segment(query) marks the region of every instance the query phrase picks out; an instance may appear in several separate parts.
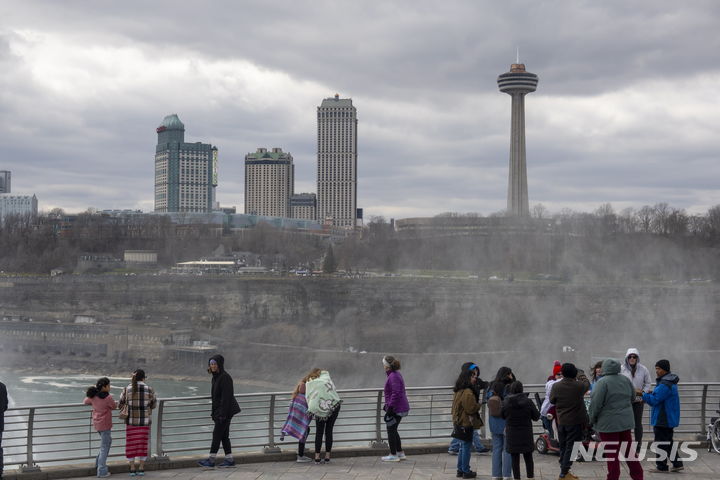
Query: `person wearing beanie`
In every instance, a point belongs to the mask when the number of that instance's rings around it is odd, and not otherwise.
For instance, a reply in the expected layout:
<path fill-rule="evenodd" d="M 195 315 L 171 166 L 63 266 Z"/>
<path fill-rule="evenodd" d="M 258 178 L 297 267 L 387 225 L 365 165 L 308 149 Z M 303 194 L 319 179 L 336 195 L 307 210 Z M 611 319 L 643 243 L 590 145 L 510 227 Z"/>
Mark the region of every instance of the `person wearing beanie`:
<path fill-rule="evenodd" d="M 234 415 L 238 414 L 241 410 L 235 397 L 232 377 L 224 370 L 224 357 L 220 355 L 213 355 L 208 362 L 208 373 L 212 375 L 211 390 L 211 415 L 214 425 L 209 457 L 198 462 L 201 467 L 214 468 L 216 464 L 216 458 L 221 442 L 225 455 L 225 460 L 217 467 L 234 467 L 235 463 L 232 455 L 231 444 L 229 437 L 231 420 Z"/>
<path fill-rule="evenodd" d="M 556 360 L 554 363 L 552 370 L 552 375 L 548 377 L 545 387 L 545 396 L 540 410 L 542 423 L 550 438 L 555 438 L 555 434 L 553 428 L 553 420 L 556 413 L 555 406 L 551 403 L 549 398 L 551 389 L 554 383 L 558 381 L 562 378 L 560 361 Z"/>
<path fill-rule="evenodd" d="M 584 402 L 584 395 L 590 389 L 590 384 L 583 372 L 578 380 L 578 370 L 573 363 L 564 363 L 561 368 L 562 379 L 553 385 L 550 392 L 550 402 L 555 405 L 558 425 L 558 437 L 560 452 L 560 459 L 561 471 L 559 477 L 571 480 L 579 478 L 569 472 L 572 465 L 571 453 L 574 443 L 582 441 L 584 427 L 588 422 L 587 413 Z"/>
<path fill-rule="evenodd" d="M 663 359 L 656 362 L 655 366 L 656 376 L 656 386 L 652 393 L 646 393 L 636 390 L 637 394 L 642 396 L 644 402 L 651 406 L 651 415 L 650 422 L 653 427 L 655 442 L 666 442 L 659 446 L 667 452 L 668 457 L 672 463 L 672 467 L 668 468 L 667 459 L 656 461 L 656 469 L 651 470 L 657 472 L 678 472 L 684 469 L 683 462 L 676 457 L 671 459 L 674 429 L 679 425 L 680 415 L 680 402 L 678 390 L 679 377 L 670 371 L 670 364 L 668 360 Z"/>
<path fill-rule="evenodd" d="M 639 360 L 639 349 L 632 347 L 627 350 L 624 361 L 621 366 L 621 374 L 625 376 L 632 382 L 634 389 L 641 392 L 634 397 L 633 403 L 634 423 L 635 421 L 634 433 L 634 437 L 637 444 L 637 451 L 639 451 L 643 435 L 643 427 L 642 423 L 644 406 L 642 399 L 642 393 L 646 393 L 650 391 L 651 381 L 651 376 L 649 371 Z"/>
<path fill-rule="evenodd" d="M 620 374 L 620 361 L 613 359 L 607 359 L 602 362 L 601 377 L 594 386 L 589 409 L 589 419 L 595 431 L 599 434 L 601 442 L 614 442 L 613 444 L 628 445 L 632 440 L 631 430 L 634 425 L 632 402 L 635 395 L 631 381 L 626 377 Z M 618 457 L 620 449 L 606 449 L 604 455 L 607 467 L 607 480 L 616 480 L 620 478 L 621 469 Z M 644 474 L 640 461 L 632 455 L 628 455 L 626 462 L 632 480 L 643 480 Z M 623 451 L 624 454 L 635 453 Z"/>

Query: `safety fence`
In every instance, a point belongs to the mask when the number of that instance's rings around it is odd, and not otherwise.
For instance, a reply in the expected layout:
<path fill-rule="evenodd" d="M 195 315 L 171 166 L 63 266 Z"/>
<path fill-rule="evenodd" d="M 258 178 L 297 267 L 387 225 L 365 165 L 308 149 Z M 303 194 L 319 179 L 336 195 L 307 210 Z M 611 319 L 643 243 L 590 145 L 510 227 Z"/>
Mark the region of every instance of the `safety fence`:
<path fill-rule="evenodd" d="M 6 412 L 3 439 L 6 467 L 17 466 L 23 471 L 37 471 L 43 465 L 76 463 L 95 459 L 101 440 L 92 425 L 90 407 L 80 404 L 62 404 L 12 407 Z M 208 451 L 213 425 L 210 416 L 210 396 L 205 396 L 159 398 L 157 407 L 153 412 L 153 421 L 150 454 L 155 461 L 166 460 L 173 456 L 200 454 Z M 233 418 L 230 437 L 235 452 L 259 451 L 272 452 L 295 450 L 297 443 L 295 439 L 280 439 L 280 429 L 287 416 L 290 392 L 241 394 L 235 395 L 243 411 Z M 339 391 L 343 401 L 334 432 L 334 443 L 346 446 L 368 446 L 380 449 L 385 448 L 385 428 L 382 415 L 383 389 L 351 389 Z M 452 389 L 448 386 L 437 387 L 416 387 L 407 389 L 412 412 L 401 421 L 400 432 L 404 443 L 450 442 Z M 681 424 L 676 430 L 679 436 L 705 436 L 707 423 L 720 406 L 720 382 L 680 384 L 681 408 Z M 111 457 L 124 458 L 125 426 L 115 415 L 113 422 Z M 524 387 L 532 399 L 544 397 L 544 385 L 530 384 Z M 649 425 L 649 408 L 645 408 L 645 424 Z M 536 434 L 542 433 L 542 427 L 538 421 L 535 425 Z M 488 439 L 489 433 L 483 427 L 480 437 Z"/>

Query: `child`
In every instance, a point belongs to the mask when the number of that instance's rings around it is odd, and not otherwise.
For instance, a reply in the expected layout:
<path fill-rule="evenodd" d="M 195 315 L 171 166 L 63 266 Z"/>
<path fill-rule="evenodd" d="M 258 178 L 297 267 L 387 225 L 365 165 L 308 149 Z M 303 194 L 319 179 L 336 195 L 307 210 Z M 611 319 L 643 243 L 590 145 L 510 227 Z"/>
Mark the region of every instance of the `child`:
<path fill-rule="evenodd" d="M 111 434 L 112 422 L 112 410 L 117 409 L 117 404 L 110 393 L 110 380 L 106 377 L 102 377 L 97 381 L 96 385 L 88 388 L 83 404 L 92 406 L 92 417 L 93 425 L 100 436 L 101 440 L 100 450 L 96 459 L 97 477 L 104 478 L 110 476 L 107 465 L 107 459 L 112 442 Z"/>
<path fill-rule="evenodd" d="M 506 421 L 506 451 L 511 454 L 513 479 L 520 480 L 520 453 L 524 458 L 528 478 L 534 478 L 534 465 L 532 454 L 534 447 L 532 421 L 539 420 L 540 414 L 535 405 L 523 392 L 523 386 L 521 382 L 515 381 L 508 386 L 508 395 L 503 402 L 501 414 Z"/>
<path fill-rule="evenodd" d="M 287 419 L 281 430 L 281 441 L 284 440 L 284 436 L 288 435 L 298 439 L 298 450 L 296 462 L 301 463 L 312 462 L 311 458 L 305 456 L 305 445 L 309 432 L 309 426 L 311 419 L 307 411 L 306 386 L 307 382 L 320 376 L 321 370 L 316 367 L 298 383 L 293 392 Z"/>

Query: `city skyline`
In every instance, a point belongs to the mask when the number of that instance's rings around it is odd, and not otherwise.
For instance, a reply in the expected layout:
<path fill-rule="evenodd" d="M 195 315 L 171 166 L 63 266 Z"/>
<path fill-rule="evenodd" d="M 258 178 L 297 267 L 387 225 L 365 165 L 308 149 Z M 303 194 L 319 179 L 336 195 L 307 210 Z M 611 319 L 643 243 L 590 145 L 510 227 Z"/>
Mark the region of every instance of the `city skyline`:
<path fill-rule="evenodd" d="M 6 73 L 0 82 L 0 170 L 13 171 L 13 192 L 37 193 L 44 211 L 57 207 L 79 212 L 89 207 L 153 210 L 153 163 L 149 154 L 158 118 L 175 111 L 192 129 L 192 137 L 218 146 L 221 152 L 217 202 L 243 210 L 243 156 L 260 145 L 280 145 L 293 153 L 297 192 L 316 191 L 316 109 L 319 100 L 337 93 L 361 106 L 358 146 L 357 204 L 370 215 L 400 218 L 434 215 L 445 211 L 491 213 L 506 209 L 508 124 L 507 96 L 497 91 L 496 78 L 515 58 L 515 46 L 520 45 L 520 61 L 543 77 L 542 89 L 534 94 L 526 119 L 530 208 L 541 202 L 553 213 L 565 208 L 588 212 L 609 201 L 617 209 L 665 202 L 697 214 L 718 203 L 717 124 L 718 99 L 714 93 L 720 67 L 709 61 L 720 44 L 714 32 L 720 6 L 705 0 L 679 11 L 670 2 L 577 2 L 548 5 L 483 5 L 452 0 L 440 11 L 430 2 L 390 2 L 362 8 L 348 1 L 322 6 L 307 2 L 282 3 L 282 9 L 253 1 L 238 7 L 222 0 L 203 10 L 179 4 L 170 11 L 160 2 L 141 6 L 146 15 L 165 19 L 156 25 L 142 25 L 134 21 L 136 10 L 120 3 L 97 13 L 77 5 L 11 1 L 0 6 L 0 63 Z M 261 32 L 282 27 L 287 36 L 271 38 Z M 61 9 L 68 21 L 56 22 Z M 242 39 L 232 32 L 247 32 Z M 197 29 L 184 29 L 192 21 Z"/>

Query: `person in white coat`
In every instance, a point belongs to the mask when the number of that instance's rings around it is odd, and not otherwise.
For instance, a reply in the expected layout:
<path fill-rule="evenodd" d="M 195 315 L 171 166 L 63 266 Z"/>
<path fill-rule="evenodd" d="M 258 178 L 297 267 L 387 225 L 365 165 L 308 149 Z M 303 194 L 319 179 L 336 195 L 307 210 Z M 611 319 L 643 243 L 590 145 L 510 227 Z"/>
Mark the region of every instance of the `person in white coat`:
<path fill-rule="evenodd" d="M 648 369 L 639 362 L 639 350 L 633 347 L 627 350 L 624 361 L 621 366 L 621 374 L 630 379 L 635 390 L 649 393 L 651 386 L 651 377 Z M 643 427 L 642 422 L 644 403 L 641 396 L 639 395 L 634 398 L 632 405 L 635 423 L 634 436 L 639 451 L 643 435 Z"/>

